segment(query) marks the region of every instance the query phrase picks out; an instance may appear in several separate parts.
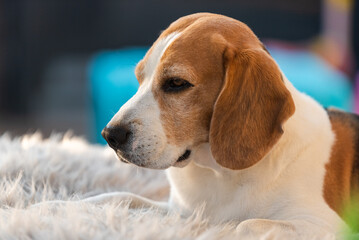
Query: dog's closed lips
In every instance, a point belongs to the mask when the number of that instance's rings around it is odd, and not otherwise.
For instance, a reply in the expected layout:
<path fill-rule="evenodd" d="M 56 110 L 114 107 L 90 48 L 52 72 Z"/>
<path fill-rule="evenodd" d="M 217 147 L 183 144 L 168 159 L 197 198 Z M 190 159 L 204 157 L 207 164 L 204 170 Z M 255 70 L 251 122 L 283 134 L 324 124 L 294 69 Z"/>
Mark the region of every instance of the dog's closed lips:
<path fill-rule="evenodd" d="M 190 150 L 186 150 L 185 153 L 178 158 L 177 162 L 180 162 L 188 159 L 191 153 L 191 151 Z"/>

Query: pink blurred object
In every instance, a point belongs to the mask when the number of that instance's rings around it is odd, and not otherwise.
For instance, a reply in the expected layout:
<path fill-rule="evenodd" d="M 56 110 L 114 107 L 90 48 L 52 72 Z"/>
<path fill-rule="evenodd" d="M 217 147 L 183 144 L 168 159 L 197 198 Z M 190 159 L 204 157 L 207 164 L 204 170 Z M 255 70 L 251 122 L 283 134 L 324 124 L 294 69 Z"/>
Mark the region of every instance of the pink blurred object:
<path fill-rule="evenodd" d="M 356 76 L 355 83 L 355 111 L 358 115 L 359 113 L 359 71 Z"/>

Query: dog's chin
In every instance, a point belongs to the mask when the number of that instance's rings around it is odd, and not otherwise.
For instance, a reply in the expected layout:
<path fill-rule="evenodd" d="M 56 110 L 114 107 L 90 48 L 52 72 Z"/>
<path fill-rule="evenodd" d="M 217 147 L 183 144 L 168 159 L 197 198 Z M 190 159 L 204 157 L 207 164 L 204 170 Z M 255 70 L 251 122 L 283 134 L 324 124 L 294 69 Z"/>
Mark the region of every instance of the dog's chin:
<path fill-rule="evenodd" d="M 140 167 L 152 169 L 166 169 L 173 166 L 173 167 L 177 167 L 182 168 L 186 166 L 190 162 L 191 150 L 186 149 L 183 154 L 176 159 L 176 160 L 172 162 L 168 162 L 167 164 L 159 164 L 155 161 L 152 163 L 147 162 L 143 161 L 134 161 L 124 156 L 121 152 L 117 151 L 116 154 L 119 160 L 124 163 L 128 164 L 132 164 L 137 166 Z"/>

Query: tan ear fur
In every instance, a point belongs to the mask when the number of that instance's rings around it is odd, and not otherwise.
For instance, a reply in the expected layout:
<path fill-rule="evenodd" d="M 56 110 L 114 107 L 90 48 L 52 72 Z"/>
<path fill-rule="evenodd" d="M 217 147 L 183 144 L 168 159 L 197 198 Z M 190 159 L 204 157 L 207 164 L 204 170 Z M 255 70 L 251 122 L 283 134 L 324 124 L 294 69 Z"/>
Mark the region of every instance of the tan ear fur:
<path fill-rule="evenodd" d="M 218 163 L 224 167 L 232 169 L 244 169 L 253 165 L 262 159 L 270 150 L 279 139 L 283 133 L 282 124 L 295 112 L 295 106 L 291 95 L 285 86 L 280 72 L 273 59 L 263 49 L 256 49 L 244 50 L 239 53 L 228 47 L 224 55 L 225 74 L 223 86 L 215 104 L 211 122 L 209 138 L 212 154 Z"/>

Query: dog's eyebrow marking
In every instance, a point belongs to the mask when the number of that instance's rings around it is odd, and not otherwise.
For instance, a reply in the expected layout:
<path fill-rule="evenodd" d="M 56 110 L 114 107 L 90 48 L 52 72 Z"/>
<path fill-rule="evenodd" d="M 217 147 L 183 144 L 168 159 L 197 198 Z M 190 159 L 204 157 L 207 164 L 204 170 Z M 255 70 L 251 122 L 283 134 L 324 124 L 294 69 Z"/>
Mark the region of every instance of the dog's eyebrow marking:
<path fill-rule="evenodd" d="M 150 79 L 150 82 L 153 78 L 153 76 L 157 67 L 158 63 L 159 63 L 162 56 L 173 41 L 177 39 L 181 34 L 180 32 L 173 32 L 160 41 L 156 44 L 144 67 L 144 75 L 145 79 Z"/>

